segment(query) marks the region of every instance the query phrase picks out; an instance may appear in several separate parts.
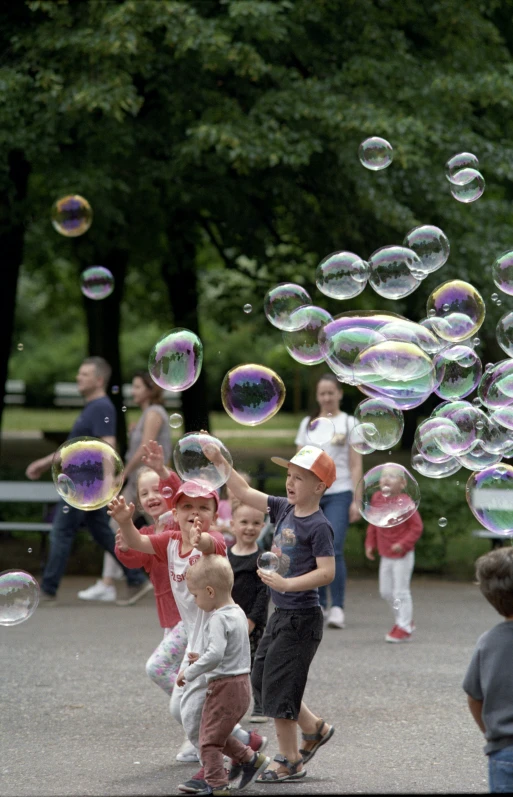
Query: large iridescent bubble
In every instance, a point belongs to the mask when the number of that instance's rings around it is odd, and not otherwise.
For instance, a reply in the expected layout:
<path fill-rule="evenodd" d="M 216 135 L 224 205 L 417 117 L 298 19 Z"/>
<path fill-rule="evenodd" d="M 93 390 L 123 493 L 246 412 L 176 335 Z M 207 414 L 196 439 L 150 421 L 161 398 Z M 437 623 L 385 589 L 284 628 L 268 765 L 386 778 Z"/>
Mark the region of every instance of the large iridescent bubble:
<path fill-rule="evenodd" d="M 92 266 L 82 272 L 81 277 L 81 291 L 87 298 L 95 300 L 101 300 L 106 298 L 114 291 L 114 278 L 110 270 L 102 266 Z"/>
<path fill-rule="evenodd" d="M 224 377 L 221 387 L 221 396 L 224 409 L 234 420 L 243 425 L 254 426 L 265 422 L 275 415 L 281 407 L 285 398 L 285 387 L 283 382 L 276 372 L 262 365 L 254 364 L 243 364 L 231 369 Z"/>
<path fill-rule="evenodd" d="M 406 236 L 403 243 L 404 247 L 411 249 L 420 258 L 421 264 L 421 270 L 413 276 L 422 278 L 442 267 L 448 259 L 450 251 L 450 245 L 447 237 L 441 229 L 432 225 L 422 225 L 411 229 Z"/>
<path fill-rule="evenodd" d="M 453 475 L 460 470 L 462 466 L 456 457 L 450 457 L 443 461 L 434 463 L 429 461 L 422 456 L 414 444 L 412 448 L 412 455 L 411 459 L 412 467 L 418 472 L 425 477 L 439 479 L 448 477 Z"/>
<path fill-rule="evenodd" d="M 91 227 L 93 215 L 91 207 L 85 198 L 79 195 L 67 195 L 56 201 L 53 206 L 51 214 L 52 224 L 55 230 L 65 237 L 77 237 L 84 234 Z"/>
<path fill-rule="evenodd" d="M 420 501 L 420 490 L 417 482 L 407 469 L 397 463 L 386 463 L 377 466 L 365 473 L 357 488 L 356 493 L 362 495 L 358 505 L 362 517 L 370 523 L 379 527 L 390 528 L 406 521 L 415 513 Z"/>
<path fill-rule="evenodd" d="M 316 286 L 325 295 L 335 299 L 348 299 L 359 295 L 365 288 L 369 274 L 369 264 L 354 253 L 346 251 L 339 251 L 329 255 L 320 262 L 315 273 Z"/>
<path fill-rule="evenodd" d="M 366 139 L 359 145 L 358 156 L 361 163 L 364 167 L 370 170 L 375 171 L 381 170 L 386 168 L 392 163 L 393 157 L 393 149 L 391 145 L 387 140 L 377 136 L 373 136 Z"/>
<path fill-rule="evenodd" d="M 367 388 L 372 391 L 370 395 L 388 398 L 399 409 L 413 408 L 423 402 L 433 390 L 435 386 L 435 372 L 431 359 L 424 351 L 414 344 L 391 340 L 369 346 L 358 354 L 354 362 L 354 370 L 356 381 L 365 393 Z"/>
<path fill-rule="evenodd" d="M 298 362 L 305 365 L 313 365 L 321 363 L 324 359 L 319 341 L 319 333 L 325 326 L 333 320 L 331 315 L 321 307 L 313 306 L 307 306 L 294 311 L 294 316 L 300 323 L 304 322 L 302 316 L 306 319 L 306 324 L 297 331 L 291 332 L 283 332 L 283 340 L 288 353 Z"/>
<path fill-rule="evenodd" d="M 448 400 L 458 399 L 468 395 L 475 390 L 482 376 L 482 362 L 471 347 L 460 345 L 454 345 L 446 348 L 440 353 L 436 355 L 433 361 L 436 370 L 437 386 L 435 390 L 436 394 L 442 398 Z"/>
<path fill-rule="evenodd" d="M 492 277 L 495 284 L 500 290 L 509 295 L 513 295 L 513 251 L 509 250 L 498 257 L 494 262 L 492 266 Z"/>
<path fill-rule="evenodd" d="M 513 311 L 509 311 L 502 316 L 497 324 L 496 331 L 496 339 L 502 349 L 509 357 L 513 357 Z"/>
<path fill-rule="evenodd" d="M 264 311 L 267 318 L 275 327 L 283 331 L 295 331 L 300 329 L 307 324 L 307 320 L 301 315 L 294 315 L 294 311 L 312 304 L 311 299 L 306 289 L 301 286 L 294 283 L 282 283 L 270 290 L 266 295 L 264 301 Z"/>
<path fill-rule="evenodd" d="M 176 472 L 184 482 L 190 483 L 198 488 L 195 492 L 191 490 L 186 494 L 204 495 L 219 488 L 226 483 L 231 474 L 233 462 L 229 451 L 219 439 L 203 432 L 195 432 L 187 434 L 178 440 L 173 450 L 173 460 Z M 221 465 L 214 465 L 204 452 L 207 446 L 214 446 L 221 451 L 225 462 Z"/>
<path fill-rule="evenodd" d="M 306 433 L 309 443 L 317 447 L 321 447 L 329 443 L 335 435 L 335 427 L 333 422 L 330 418 L 323 416 L 318 416 L 318 417 L 310 419 L 307 425 Z"/>
<path fill-rule="evenodd" d="M 467 502 L 473 514 L 486 529 L 495 533 L 508 537 L 513 535 L 513 467 L 502 463 L 485 468 L 478 473 L 472 473 L 467 481 L 466 492 Z"/>
<path fill-rule="evenodd" d="M 473 202 L 480 198 L 484 192 L 485 188 L 485 182 L 481 172 L 471 168 L 466 168 L 460 170 L 455 174 L 450 182 L 450 189 L 452 196 L 460 202 L 466 204 Z"/>
<path fill-rule="evenodd" d="M 203 359 L 203 347 L 200 339 L 195 333 L 187 329 L 176 328 L 159 339 L 150 352 L 148 364 L 148 370 L 154 382 L 162 388 L 174 392 L 183 391 L 191 387 L 197 380 L 201 370 Z"/>
<path fill-rule="evenodd" d="M 95 510 L 107 505 L 119 492 L 123 484 L 124 470 L 122 459 L 112 446 L 100 439 L 91 437 L 78 437 L 65 441 L 54 454 L 52 465 L 52 477 L 58 493 L 71 506 L 85 510 Z"/>
<path fill-rule="evenodd" d="M 432 318 L 432 322 L 437 335 L 444 340 L 452 342 L 460 342 L 476 334 L 483 323 L 485 316 L 485 306 L 481 296 L 474 286 L 461 280 L 451 280 L 441 284 L 432 292 L 427 301 L 427 316 Z"/>
<path fill-rule="evenodd" d="M 446 176 L 450 183 L 452 182 L 459 172 L 463 169 L 470 168 L 478 170 L 479 166 L 479 162 L 477 157 L 474 154 L 466 152 L 461 152 L 451 157 L 447 162 L 445 166 Z"/>
<path fill-rule="evenodd" d="M 508 359 L 497 362 L 483 373 L 481 380 L 478 387 L 478 396 L 484 406 L 492 410 L 509 405 L 513 403 L 513 397 L 511 389 L 511 385 L 513 378 L 513 360 Z"/>
<path fill-rule="evenodd" d="M 421 280 L 414 276 L 414 273 L 422 273 L 422 262 L 416 253 L 410 248 L 399 246 L 385 246 L 375 251 L 369 259 L 370 274 L 368 282 L 379 295 L 389 299 L 397 299 L 410 295 L 418 286 Z"/>
<path fill-rule="evenodd" d="M 27 620 L 35 611 L 38 605 L 40 596 L 40 588 L 36 579 L 28 572 L 21 570 L 8 570 L 0 573 L 0 626 L 11 626 L 19 624 Z"/>
<path fill-rule="evenodd" d="M 376 450 L 388 450 L 400 441 L 404 427 L 404 417 L 402 411 L 396 408 L 392 402 L 386 399 L 371 398 L 361 401 L 356 408 L 354 415 L 356 422 L 365 427 L 372 424 L 376 433 L 369 436 L 367 427 L 365 436 Z"/>

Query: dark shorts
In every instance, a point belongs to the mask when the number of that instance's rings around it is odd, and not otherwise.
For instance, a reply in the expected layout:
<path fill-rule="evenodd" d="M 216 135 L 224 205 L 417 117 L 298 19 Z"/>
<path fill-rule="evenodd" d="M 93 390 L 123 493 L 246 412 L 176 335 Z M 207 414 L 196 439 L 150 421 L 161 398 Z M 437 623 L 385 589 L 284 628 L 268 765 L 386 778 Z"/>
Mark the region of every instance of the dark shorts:
<path fill-rule="evenodd" d="M 323 616 L 320 606 L 307 609 L 297 610 L 275 609 L 268 621 L 264 635 L 258 647 L 252 669 L 251 680 L 255 695 L 260 701 L 264 714 L 273 718 L 282 719 L 297 720 L 307 680 L 309 668 L 322 638 L 323 630 Z"/>

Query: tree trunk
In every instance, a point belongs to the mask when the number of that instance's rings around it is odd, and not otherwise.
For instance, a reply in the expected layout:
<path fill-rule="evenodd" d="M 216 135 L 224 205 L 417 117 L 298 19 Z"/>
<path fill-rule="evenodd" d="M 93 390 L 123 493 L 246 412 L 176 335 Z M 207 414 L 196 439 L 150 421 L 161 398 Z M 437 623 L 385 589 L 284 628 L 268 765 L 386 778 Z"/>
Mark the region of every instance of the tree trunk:
<path fill-rule="evenodd" d="M 195 258 L 196 250 L 196 233 L 190 217 L 177 215 L 171 221 L 167 229 L 170 255 L 162 267 L 162 275 L 166 285 L 173 314 L 175 328 L 186 328 L 199 335 L 198 302 L 198 288 Z M 205 363 L 195 384 L 182 394 L 182 406 L 185 431 L 209 430 L 209 423 Z"/>
<path fill-rule="evenodd" d="M 110 386 L 119 386 L 119 390 L 111 395 L 117 414 L 117 426 L 116 435 L 120 454 L 124 456 L 126 449 L 126 421 L 125 414 L 122 410 L 123 403 L 122 392 L 122 378 L 119 340 L 120 336 L 120 309 L 124 286 L 124 282 L 128 258 L 128 251 L 115 249 L 102 256 L 99 262 L 112 272 L 115 282 L 114 292 L 102 300 L 93 300 L 84 298 L 88 332 L 88 350 L 89 356 L 101 356 L 111 365 L 112 371 Z"/>
<path fill-rule="evenodd" d="M 12 150 L 9 155 L 9 173 L 10 183 L 0 200 L 2 211 L 0 231 L 0 250 L 2 254 L 2 288 L 0 295 L 0 429 L 1 425 L 5 395 L 5 384 L 7 377 L 9 360 L 13 339 L 17 286 L 19 273 L 23 255 L 24 239 L 23 207 L 27 192 L 28 180 L 31 167 L 24 157 L 24 153 L 18 150 Z"/>

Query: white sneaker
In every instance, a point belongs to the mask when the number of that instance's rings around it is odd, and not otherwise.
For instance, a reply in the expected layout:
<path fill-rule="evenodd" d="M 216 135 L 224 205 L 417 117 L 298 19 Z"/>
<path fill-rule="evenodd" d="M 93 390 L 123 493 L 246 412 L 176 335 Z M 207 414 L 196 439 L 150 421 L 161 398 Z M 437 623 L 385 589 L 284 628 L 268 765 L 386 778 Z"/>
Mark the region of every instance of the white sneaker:
<path fill-rule="evenodd" d="M 102 580 L 98 580 L 95 584 L 88 588 L 77 593 L 78 598 L 82 600 L 93 600 L 105 602 L 114 602 L 116 599 L 116 587 L 105 585 Z"/>
<path fill-rule="evenodd" d="M 339 606 L 335 606 L 331 608 L 329 613 L 327 623 L 328 627 L 342 629 L 345 625 L 345 620 L 344 611 Z"/>
<path fill-rule="evenodd" d="M 192 743 L 186 740 L 183 744 L 180 750 L 176 756 L 176 760 L 180 762 L 188 763 L 192 763 L 199 762 L 198 752 Z"/>

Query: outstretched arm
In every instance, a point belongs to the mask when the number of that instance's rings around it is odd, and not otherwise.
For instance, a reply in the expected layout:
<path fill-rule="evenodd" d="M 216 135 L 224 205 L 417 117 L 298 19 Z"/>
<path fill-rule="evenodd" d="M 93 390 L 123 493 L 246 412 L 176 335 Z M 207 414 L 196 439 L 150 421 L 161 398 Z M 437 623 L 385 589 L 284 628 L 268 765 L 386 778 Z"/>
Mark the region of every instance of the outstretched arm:
<path fill-rule="evenodd" d="M 232 469 L 230 476 L 226 483 L 227 487 L 231 490 L 236 498 L 242 503 L 249 505 L 262 512 L 267 513 L 267 495 L 249 486 L 245 479 L 234 469 Z M 203 451 L 205 455 L 215 466 L 222 466 L 230 467 L 217 446 L 210 443 L 204 446 Z"/>
<path fill-rule="evenodd" d="M 119 498 L 115 498 L 108 504 L 108 514 L 115 519 L 120 528 L 121 534 L 126 544 L 134 550 L 149 554 L 154 554 L 154 550 L 151 541 L 147 535 L 141 535 L 135 526 L 132 521 L 133 513 L 135 508 L 133 503 L 127 505 L 123 496 L 119 496 Z"/>

